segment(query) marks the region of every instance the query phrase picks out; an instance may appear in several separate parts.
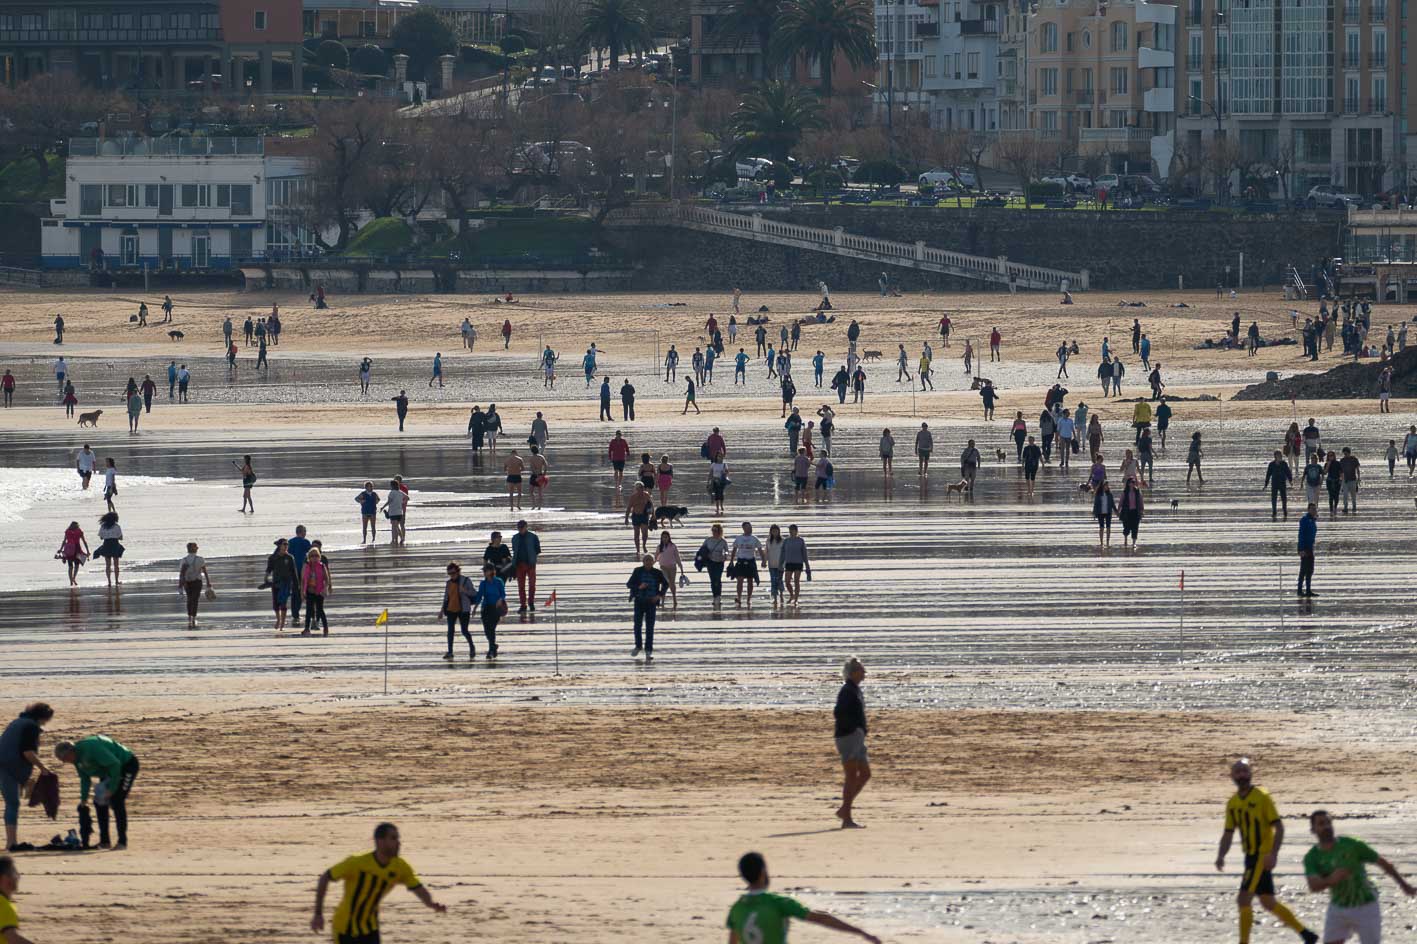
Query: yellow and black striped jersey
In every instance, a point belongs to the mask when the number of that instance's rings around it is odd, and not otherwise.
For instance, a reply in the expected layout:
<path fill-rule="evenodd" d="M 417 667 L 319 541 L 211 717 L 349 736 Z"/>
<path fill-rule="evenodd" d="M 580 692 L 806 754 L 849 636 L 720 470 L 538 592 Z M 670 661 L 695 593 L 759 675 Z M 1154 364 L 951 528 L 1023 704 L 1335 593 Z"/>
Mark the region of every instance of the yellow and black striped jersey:
<path fill-rule="evenodd" d="M 1239 830 L 1245 855 L 1267 854 L 1273 847 L 1274 825 L 1281 818 L 1269 793 L 1261 787 L 1253 786 L 1243 797 L 1238 792 L 1226 803 L 1225 830 Z"/>
<path fill-rule="evenodd" d="M 330 879 L 344 882 L 344 894 L 334 916 L 333 928 L 336 933 L 354 936 L 365 935 L 378 930 L 378 907 L 381 900 L 397 882 L 413 890 L 422 884 L 409 864 L 399 856 L 381 866 L 372 852 L 351 856 L 329 870 Z"/>

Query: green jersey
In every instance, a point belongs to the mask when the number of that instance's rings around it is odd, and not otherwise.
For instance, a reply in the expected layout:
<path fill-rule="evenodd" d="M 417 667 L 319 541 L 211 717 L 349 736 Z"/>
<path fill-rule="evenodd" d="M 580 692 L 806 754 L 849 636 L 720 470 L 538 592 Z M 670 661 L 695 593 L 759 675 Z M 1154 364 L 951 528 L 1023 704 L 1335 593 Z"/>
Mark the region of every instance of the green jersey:
<path fill-rule="evenodd" d="M 741 944 L 786 944 L 789 919 L 806 917 L 811 911 L 795 899 L 763 891 L 749 891 L 740 897 L 731 908 L 727 920 L 727 927 L 736 933 Z"/>
<path fill-rule="evenodd" d="M 80 777 L 81 788 L 80 803 L 85 802 L 89 795 L 92 778 L 97 778 L 111 790 L 116 789 L 122 776 L 123 768 L 135 756 L 125 747 L 107 736 L 95 735 L 80 740 L 73 745 L 77 756 L 75 765 Z"/>
<path fill-rule="evenodd" d="M 1325 877 L 1340 869 L 1348 870 L 1348 878 L 1329 889 L 1332 905 L 1347 908 L 1361 906 L 1377 900 L 1377 892 L 1365 873 L 1364 864 L 1377 862 L 1379 856 L 1373 849 L 1359 839 L 1339 835 L 1330 849 L 1324 849 L 1318 845 L 1313 846 L 1305 856 L 1303 861 L 1305 874 Z"/>

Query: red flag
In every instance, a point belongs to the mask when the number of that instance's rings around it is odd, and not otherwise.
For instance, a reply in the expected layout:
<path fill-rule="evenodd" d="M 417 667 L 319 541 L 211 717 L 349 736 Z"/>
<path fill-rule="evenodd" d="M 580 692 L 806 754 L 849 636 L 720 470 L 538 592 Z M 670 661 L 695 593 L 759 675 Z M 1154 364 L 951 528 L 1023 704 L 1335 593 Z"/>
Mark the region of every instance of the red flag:
<path fill-rule="evenodd" d="M 553 590 L 551 594 L 547 599 L 544 605 L 548 607 L 553 606 L 556 601 L 556 591 Z"/>

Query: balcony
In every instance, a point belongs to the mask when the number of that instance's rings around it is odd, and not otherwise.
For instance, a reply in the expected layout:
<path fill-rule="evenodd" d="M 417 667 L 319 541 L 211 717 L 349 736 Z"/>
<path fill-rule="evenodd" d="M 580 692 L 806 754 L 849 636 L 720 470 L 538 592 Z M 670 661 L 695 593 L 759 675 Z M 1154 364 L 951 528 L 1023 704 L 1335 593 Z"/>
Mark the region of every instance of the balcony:
<path fill-rule="evenodd" d="M 1375 115 L 1382 115 L 1388 111 L 1385 97 L 1375 97 L 1370 100 L 1370 112 Z"/>
<path fill-rule="evenodd" d="M 223 31 L 217 28 L 207 29 L 190 28 L 186 29 L 80 29 L 0 30 L 0 43 L 37 46 L 59 45 L 164 44 L 199 43 L 219 43 L 223 41 Z"/>
<path fill-rule="evenodd" d="M 1079 143 L 1082 150 L 1092 149 L 1098 151 L 1141 153 L 1149 149 L 1151 134 L 1147 129 L 1131 127 L 1108 127 L 1104 128 L 1083 128 L 1079 130 Z"/>
<path fill-rule="evenodd" d="M 1387 17 L 1387 4 L 1385 3 L 1374 3 L 1370 5 L 1369 16 L 1370 21 L 1375 22 L 1385 21 Z"/>
<path fill-rule="evenodd" d="M 206 137 L 150 138 L 135 137 L 131 138 L 70 138 L 68 154 L 71 158 L 94 157 L 127 157 L 226 156 L 261 156 L 264 152 L 264 139 L 260 137 Z"/>
<path fill-rule="evenodd" d="M 1174 111 L 1175 101 L 1175 88 L 1153 88 L 1145 91 L 1143 97 L 1143 110 L 1150 113 L 1170 113 Z"/>
<path fill-rule="evenodd" d="M 974 35 L 997 35 L 999 31 L 998 22 L 992 19 L 970 19 L 958 21 L 961 36 Z"/>
<path fill-rule="evenodd" d="M 915 38 L 934 38 L 939 36 L 939 27 L 937 23 L 933 22 L 921 22 L 915 24 L 914 31 Z"/>
<path fill-rule="evenodd" d="M 1078 105 L 1091 106 L 1094 102 L 1094 93 L 1092 89 L 1083 89 L 1072 92 L 1074 103 Z"/>
<path fill-rule="evenodd" d="M 1343 53 L 1340 57 L 1340 68 L 1349 70 L 1360 68 L 1362 62 L 1361 55 L 1356 52 L 1349 51 Z"/>
<path fill-rule="evenodd" d="M 1143 46 L 1138 49 L 1138 67 L 1143 69 L 1152 68 L 1174 68 L 1176 57 L 1173 50 L 1160 50 L 1149 47 Z"/>
<path fill-rule="evenodd" d="M 1369 68 L 1385 68 L 1387 64 L 1387 57 L 1386 52 L 1373 52 L 1369 54 L 1368 61 Z"/>
<path fill-rule="evenodd" d="M 1345 97 L 1344 102 L 1344 114 L 1350 115 L 1354 115 L 1358 114 L 1359 108 L 1359 100 L 1355 97 Z"/>

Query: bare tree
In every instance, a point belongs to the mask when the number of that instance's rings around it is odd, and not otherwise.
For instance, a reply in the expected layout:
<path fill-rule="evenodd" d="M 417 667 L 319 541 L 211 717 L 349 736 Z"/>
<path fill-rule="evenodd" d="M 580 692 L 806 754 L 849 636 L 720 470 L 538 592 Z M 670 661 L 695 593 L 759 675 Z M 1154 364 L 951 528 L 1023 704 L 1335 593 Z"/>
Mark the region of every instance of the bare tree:
<path fill-rule="evenodd" d="M 75 77 L 45 73 L 13 88 L 0 87 L 0 115 L 6 119 L 6 133 L 0 140 L 0 147 L 23 159 L 34 160 L 41 184 L 47 182 L 50 174 L 49 154 L 66 155 L 69 138 L 80 134 L 85 124 L 103 119 L 109 112 L 115 99 L 114 95 L 82 86 Z"/>
<path fill-rule="evenodd" d="M 1228 202 L 1230 191 L 1229 177 L 1239 164 L 1241 157 L 1238 145 L 1225 135 L 1209 139 L 1204 151 L 1204 161 L 1206 168 L 1214 178 L 1217 198 L 1224 202 Z"/>
<path fill-rule="evenodd" d="M 1025 197 L 1025 208 L 1031 208 L 1031 202 L 1028 197 L 1030 185 L 1037 176 L 1046 159 L 1046 153 L 1034 131 L 1001 132 L 995 151 L 997 157 L 1020 181 Z"/>
<path fill-rule="evenodd" d="M 429 128 L 428 147 L 424 154 L 429 176 L 441 193 L 446 211 L 456 222 L 459 236 L 467 231 L 467 213 L 475 207 L 479 194 L 494 189 L 505 180 L 506 133 L 491 113 L 479 114 L 474 113 L 438 120 Z"/>
<path fill-rule="evenodd" d="M 344 251 L 355 229 L 355 213 L 365 200 L 363 191 L 393 123 L 399 120 L 390 104 L 367 99 L 357 99 L 347 102 L 326 104 L 317 111 L 315 135 L 310 141 L 310 155 L 313 162 L 304 210 L 305 222 L 316 233 L 331 227 L 338 231 L 333 245 L 317 235 L 317 240 L 323 248 Z"/>

